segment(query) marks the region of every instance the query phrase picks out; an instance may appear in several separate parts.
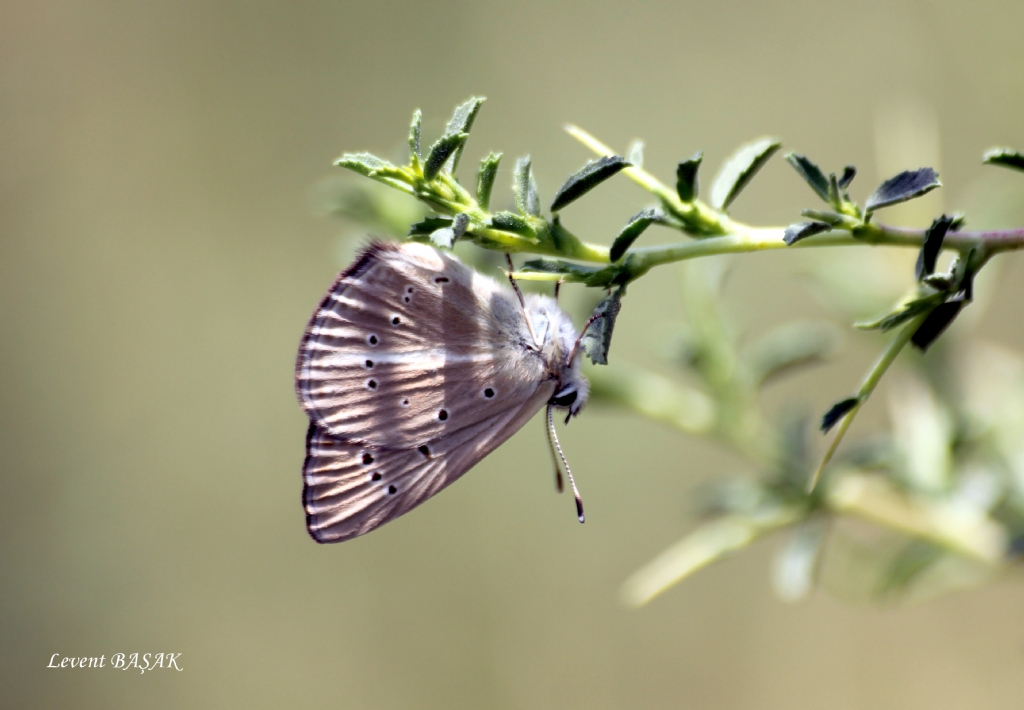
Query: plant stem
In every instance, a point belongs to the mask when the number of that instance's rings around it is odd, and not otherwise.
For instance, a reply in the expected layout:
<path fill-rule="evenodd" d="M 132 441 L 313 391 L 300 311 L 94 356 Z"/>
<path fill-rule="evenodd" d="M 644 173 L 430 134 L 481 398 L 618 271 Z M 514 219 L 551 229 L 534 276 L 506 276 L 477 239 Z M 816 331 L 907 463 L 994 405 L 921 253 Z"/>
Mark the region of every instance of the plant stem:
<path fill-rule="evenodd" d="M 1024 227 L 1006 230 L 968 231 L 948 232 L 943 241 L 943 248 L 956 250 L 965 253 L 972 248 L 981 247 L 987 254 L 1024 249 Z M 881 243 L 894 243 L 887 240 L 892 239 L 914 245 L 922 243 L 925 231 L 909 228 L 892 227 L 880 224 L 876 227 L 885 240 Z"/>
<path fill-rule="evenodd" d="M 624 169 L 622 172 L 647 191 L 655 195 L 661 202 L 664 209 L 688 227 L 691 233 L 704 236 L 728 234 L 733 231 L 732 222 L 727 215 L 711 209 L 701 201 L 683 202 L 675 191 L 671 189 L 641 167 L 632 166 Z M 610 148 L 579 127 L 569 124 L 564 127 L 568 133 L 596 153 L 603 156 L 611 156 L 615 154 Z"/>
<path fill-rule="evenodd" d="M 889 345 L 867 375 L 857 393 L 858 403 L 845 415 L 835 436 L 808 484 L 808 494 L 813 491 L 824 469 L 830 461 L 861 407 L 865 403 L 879 383 L 885 373 L 929 314 L 924 313 L 909 322 L 897 335 Z"/>

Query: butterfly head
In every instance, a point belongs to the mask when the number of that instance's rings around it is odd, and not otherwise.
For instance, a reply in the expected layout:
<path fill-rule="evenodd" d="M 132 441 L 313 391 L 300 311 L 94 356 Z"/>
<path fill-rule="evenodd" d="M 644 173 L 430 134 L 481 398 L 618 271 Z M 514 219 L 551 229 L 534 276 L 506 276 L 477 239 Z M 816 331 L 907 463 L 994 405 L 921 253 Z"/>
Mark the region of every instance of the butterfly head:
<path fill-rule="evenodd" d="M 563 358 L 571 354 L 573 358 L 568 362 L 562 361 L 555 393 L 547 403 L 552 406 L 568 410 L 566 422 L 572 417 L 577 415 L 585 405 L 589 395 L 589 382 L 581 371 L 582 353 L 573 351 L 576 339 L 575 331 L 570 327 L 563 334 Z"/>
<path fill-rule="evenodd" d="M 567 422 L 569 417 L 576 416 L 583 407 L 587 399 L 589 388 L 589 384 L 586 379 L 581 376 L 578 380 L 571 381 L 567 383 L 562 383 L 563 386 L 552 396 L 548 403 L 550 405 L 568 410 Z"/>
<path fill-rule="evenodd" d="M 537 334 L 540 353 L 546 362 L 549 375 L 557 381 L 554 393 L 548 401 L 549 406 L 568 410 L 566 421 L 580 412 L 585 404 L 589 394 L 589 383 L 581 371 L 582 354 L 576 347 L 578 336 L 569 316 L 562 311 L 554 300 L 541 295 L 530 295 L 527 300 L 528 315 Z"/>

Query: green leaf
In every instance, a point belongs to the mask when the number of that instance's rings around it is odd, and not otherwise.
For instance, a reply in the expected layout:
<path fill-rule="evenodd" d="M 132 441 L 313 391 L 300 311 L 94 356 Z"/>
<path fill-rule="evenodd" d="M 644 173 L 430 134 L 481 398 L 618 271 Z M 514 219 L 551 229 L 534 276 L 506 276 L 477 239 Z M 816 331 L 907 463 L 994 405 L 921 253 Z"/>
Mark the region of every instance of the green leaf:
<path fill-rule="evenodd" d="M 625 292 L 625 285 L 612 292 L 599 303 L 592 314 L 590 323 L 582 337 L 581 347 L 595 365 L 608 365 L 607 357 L 613 333 L 615 322 L 621 307 L 621 299 Z"/>
<path fill-rule="evenodd" d="M 826 516 L 818 515 L 801 522 L 795 529 L 790 539 L 776 556 L 773 568 L 773 582 L 776 593 L 784 601 L 793 603 L 805 599 L 813 589 L 819 560 L 828 527 Z"/>
<path fill-rule="evenodd" d="M 827 179 L 824 174 L 817 165 L 804 156 L 793 152 L 785 154 L 785 158 L 790 164 L 824 202 L 829 202 L 829 184 Z"/>
<path fill-rule="evenodd" d="M 904 302 L 893 311 L 874 321 L 854 323 L 854 327 L 863 330 L 878 330 L 885 332 L 894 328 L 918 316 L 931 310 L 943 302 L 946 297 L 945 293 L 937 293 Z"/>
<path fill-rule="evenodd" d="M 731 514 L 750 514 L 769 502 L 778 502 L 778 498 L 771 489 L 759 482 L 742 475 L 737 475 L 727 478 L 719 478 L 709 479 L 699 484 L 692 494 L 691 508 L 700 517 L 720 516 Z M 619 368 L 614 368 L 612 372 L 617 372 Z"/>
<path fill-rule="evenodd" d="M 514 173 L 514 185 L 515 201 L 520 214 L 525 215 L 540 216 L 540 205 L 538 187 L 532 169 L 532 163 L 528 155 L 517 160 Z"/>
<path fill-rule="evenodd" d="M 934 273 L 937 257 L 940 252 L 945 235 L 954 223 L 954 218 L 945 214 L 936 218 L 926 232 L 925 238 L 915 266 L 915 275 L 917 280 L 921 281 L 926 277 Z"/>
<path fill-rule="evenodd" d="M 573 280 L 585 282 L 596 274 L 604 270 L 599 267 L 586 266 L 562 260 L 545 258 L 526 261 L 518 270 L 523 272 L 550 273 L 561 274 L 574 277 Z"/>
<path fill-rule="evenodd" d="M 445 135 L 452 135 L 460 133 L 468 133 L 471 129 L 476 116 L 480 108 L 485 101 L 487 97 L 473 97 L 457 107 L 448 123 L 445 131 Z"/>
<path fill-rule="evenodd" d="M 780 528 L 790 525 L 806 513 L 795 506 L 767 505 L 748 516 L 729 515 L 706 522 L 635 573 L 625 582 L 621 594 L 624 602 L 629 606 L 638 607 L 647 603 L 667 589 L 703 567 L 737 552 L 761 537 Z"/>
<path fill-rule="evenodd" d="M 336 160 L 334 164 L 339 167 L 347 168 L 368 177 L 373 177 L 378 171 L 398 171 L 398 168 L 389 162 L 368 153 L 363 152 L 354 154 L 346 153 Z"/>
<path fill-rule="evenodd" d="M 711 193 L 711 206 L 718 210 L 725 211 L 754 176 L 781 146 L 780 142 L 774 139 L 764 138 L 742 146 L 726 161 L 715 180 Z"/>
<path fill-rule="evenodd" d="M 963 259 L 959 259 L 956 264 L 955 277 L 958 290 L 963 294 L 965 300 L 969 301 L 973 300 L 973 282 L 975 271 L 977 267 L 977 261 L 978 247 L 973 247 Z"/>
<path fill-rule="evenodd" d="M 785 230 L 784 237 L 784 241 L 787 245 L 791 245 L 805 238 L 831 230 L 832 226 L 823 222 L 811 221 L 813 222 L 803 222 L 792 224 Z"/>
<path fill-rule="evenodd" d="M 839 337 L 835 328 L 830 324 L 822 322 L 797 322 L 778 327 L 756 341 L 744 352 L 744 360 L 747 364 L 753 381 L 759 385 L 803 367 L 822 362 L 831 355 L 835 353 L 839 346 Z"/>
<path fill-rule="evenodd" d="M 452 228 L 456 240 L 462 238 L 468 229 L 470 222 L 469 214 L 464 213 L 459 213 L 454 216 Z"/>
<path fill-rule="evenodd" d="M 690 203 L 697 198 L 699 190 L 699 184 L 698 173 L 703 157 L 702 152 L 699 151 L 690 158 L 682 162 L 678 163 L 676 173 L 677 181 L 676 185 L 677 193 L 681 201 L 685 203 Z"/>
<path fill-rule="evenodd" d="M 441 136 L 431 148 L 423 169 L 424 178 L 429 181 L 435 179 L 445 166 L 446 162 L 463 146 L 468 136 L 467 132 Z"/>
<path fill-rule="evenodd" d="M 532 238 L 536 236 L 535 232 L 530 223 L 518 214 L 506 211 L 502 211 L 492 215 L 491 222 L 491 226 L 496 229 Z"/>
<path fill-rule="evenodd" d="M 447 125 L 444 136 L 453 136 L 470 132 L 476 116 L 485 99 L 484 97 L 473 97 L 456 108 L 454 113 Z M 450 157 L 451 162 L 448 168 L 449 172 L 455 173 L 465 142 L 465 138 L 453 152 Z"/>
<path fill-rule="evenodd" d="M 1008 148 L 992 148 L 983 155 L 983 164 L 996 165 L 1013 169 L 1024 171 L 1024 154 L 1018 151 Z"/>
<path fill-rule="evenodd" d="M 935 170 L 929 167 L 925 167 L 914 171 L 905 171 L 882 183 L 866 201 L 865 208 L 867 212 L 909 200 L 923 195 L 940 186 L 941 183 Z"/>
<path fill-rule="evenodd" d="M 828 200 L 831 205 L 837 209 L 839 209 L 842 202 L 837 178 L 835 173 L 830 173 L 828 180 Z"/>
<path fill-rule="evenodd" d="M 438 219 L 438 224 L 447 221 L 447 224 L 442 224 L 428 235 L 430 240 L 437 247 L 448 250 L 452 249 L 455 242 L 465 234 L 470 222 L 469 216 L 464 213 L 459 213 L 451 220 Z"/>
<path fill-rule="evenodd" d="M 845 222 L 847 218 L 835 212 L 806 209 L 801 211 L 801 215 L 812 219 L 816 221 L 823 222 L 833 227 L 841 225 Z"/>
<path fill-rule="evenodd" d="M 434 217 L 428 217 L 410 226 L 407 236 L 428 236 L 440 229 L 446 228 L 452 225 L 453 220 L 446 217 L 432 216 Z"/>
<path fill-rule="evenodd" d="M 643 140 L 637 139 L 632 141 L 627 150 L 626 161 L 636 168 L 642 168 L 643 164 L 645 144 Z"/>
<path fill-rule="evenodd" d="M 834 404 L 826 413 L 822 418 L 820 428 L 823 433 L 826 433 L 846 415 L 858 405 L 860 401 L 858 397 L 850 397 Z"/>
<path fill-rule="evenodd" d="M 555 259 L 545 258 L 541 258 L 524 262 L 518 271 L 526 272 L 549 273 L 592 273 L 598 269 L 598 267 L 586 267 L 571 262 Z"/>
<path fill-rule="evenodd" d="M 491 195 L 501 158 L 503 154 L 491 152 L 488 156 L 481 161 L 481 165 L 478 173 L 477 188 L 477 201 L 481 208 L 485 211 L 489 209 Z"/>
<path fill-rule="evenodd" d="M 631 217 L 614 241 L 609 252 L 609 258 L 611 262 L 618 262 L 634 242 L 652 223 L 659 222 L 664 214 L 656 208 L 648 208 Z"/>
<path fill-rule="evenodd" d="M 456 239 L 453 228 L 448 227 L 437 230 L 429 235 L 430 241 L 437 247 L 446 250 L 450 250 Z"/>
<path fill-rule="evenodd" d="M 420 109 L 415 109 L 410 128 L 409 141 L 411 156 L 416 160 L 422 160 L 421 145 L 422 113 Z"/>
<path fill-rule="evenodd" d="M 683 431 L 694 434 L 707 434 L 714 428 L 716 405 L 707 395 L 698 389 L 649 371 L 617 365 L 592 369 L 588 374 L 591 385 L 590 400 L 621 405 L 654 420 L 664 422 Z"/>
<path fill-rule="evenodd" d="M 884 576 L 880 581 L 878 592 L 884 595 L 893 595 L 907 592 L 926 572 L 946 557 L 946 553 L 943 548 L 930 542 L 922 540 L 911 540 L 896 554 L 886 566 Z"/>
<path fill-rule="evenodd" d="M 557 212 L 630 165 L 623 157 L 614 156 L 604 156 L 596 160 L 590 161 L 582 168 L 567 179 L 556 193 L 550 208 L 552 212 Z"/>
<path fill-rule="evenodd" d="M 930 346 L 955 319 L 965 304 L 966 300 L 962 294 L 958 294 L 933 309 L 911 337 L 912 344 L 925 352 Z"/>
<path fill-rule="evenodd" d="M 839 187 L 845 190 L 852 182 L 856 174 L 856 168 L 852 165 L 847 165 L 844 169 L 843 173 L 838 182 Z"/>
<path fill-rule="evenodd" d="M 921 280 L 922 283 L 938 291 L 948 291 L 952 289 L 955 284 L 955 279 L 953 274 L 949 273 L 940 274 L 932 273 L 934 274 L 925 275 Z"/>

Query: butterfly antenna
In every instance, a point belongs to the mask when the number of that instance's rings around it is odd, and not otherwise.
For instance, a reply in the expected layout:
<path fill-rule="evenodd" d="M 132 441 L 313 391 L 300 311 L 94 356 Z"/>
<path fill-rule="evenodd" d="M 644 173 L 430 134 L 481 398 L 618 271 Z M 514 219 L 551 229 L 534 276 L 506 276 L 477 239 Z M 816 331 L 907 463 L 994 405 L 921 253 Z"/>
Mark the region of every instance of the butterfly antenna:
<path fill-rule="evenodd" d="M 603 317 L 604 313 L 595 313 L 590 316 L 581 330 L 569 355 L 566 361 L 566 367 L 569 367 L 572 363 L 574 358 L 589 327 L 597 320 Z"/>
<path fill-rule="evenodd" d="M 555 473 L 556 491 L 561 494 L 564 490 L 564 485 L 562 473 L 558 463 L 558 459 L 555 445 L 554 430 L 552 418 L 552 406 L 549 404 L 547 414 L 548 418 L 547 439 L 548 437 L 549 448 L 554 466 Z"/>
<path fill-rule="evenodd" d="M 525 305 L 525 299 L 519 287 L 512 274 L 515 270 L 510 255 L 505 252 L 505 257 L 508 268 L 508 277 L 521 305 L 526 323 L 532 339 L 535 345 L 539 345 L 538 341 Z"/>
<path fill-rule="evenodd" d="M 564 467 L 574 494 L 578 518 L 581 523 L 585 523 L 585 516 L 582 501 L 570 470 L 569 466 L 562 450 L 555 431 L 553 419 L 553 409 L 552 405 L 548 405 L 547 412 L 547 417 L 549 434 Z"/>
<path fill-rule="evenodd" d="M 564 283 L 564 279 L 560 279 L 555 282 L 554 288 L 554 292 L 553 296 L 555 301 L 557 302 L 559 297 L 560 289 L 563 283 Z"/>

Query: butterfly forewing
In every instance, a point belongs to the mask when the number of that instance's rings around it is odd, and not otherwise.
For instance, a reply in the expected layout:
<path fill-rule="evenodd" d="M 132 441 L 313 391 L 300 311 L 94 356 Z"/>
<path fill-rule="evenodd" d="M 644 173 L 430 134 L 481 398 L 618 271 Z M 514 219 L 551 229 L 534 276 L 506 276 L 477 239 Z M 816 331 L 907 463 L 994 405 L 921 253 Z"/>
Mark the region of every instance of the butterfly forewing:
<path fill-rule="evenodd" d="M 311 420 L 334 436 L 379 446 L 406 447 L 419 445 L 472 421 L 490 417 L 510 405 L 530 398 L 546 375 L 542 357 L 525 346 L 528 331 L 518 303 L 492 280 L 478 274 L 451 257 L 414 242 L 400 245 L 374 242 L 348 271 L 340 276 L 313 315 L 300 348 L 296 371 L 298 396 Z"/>
<path fill-rule="evenodd" d="M 535 349 L 520 305 L 513 295 L 452 257 L 422 245 L 373 242 L 349 270 L 340 275 L 312 317 L 300 348 L 296 369 L 298 397 L 311 420 L 304 471 L 304 501 L 310 534 L 320 542 L 335 542 L 361 535 L 400 515 L 447 486 L 514 433 L 552 396 L 556 385 L 541 354 Z"/>

